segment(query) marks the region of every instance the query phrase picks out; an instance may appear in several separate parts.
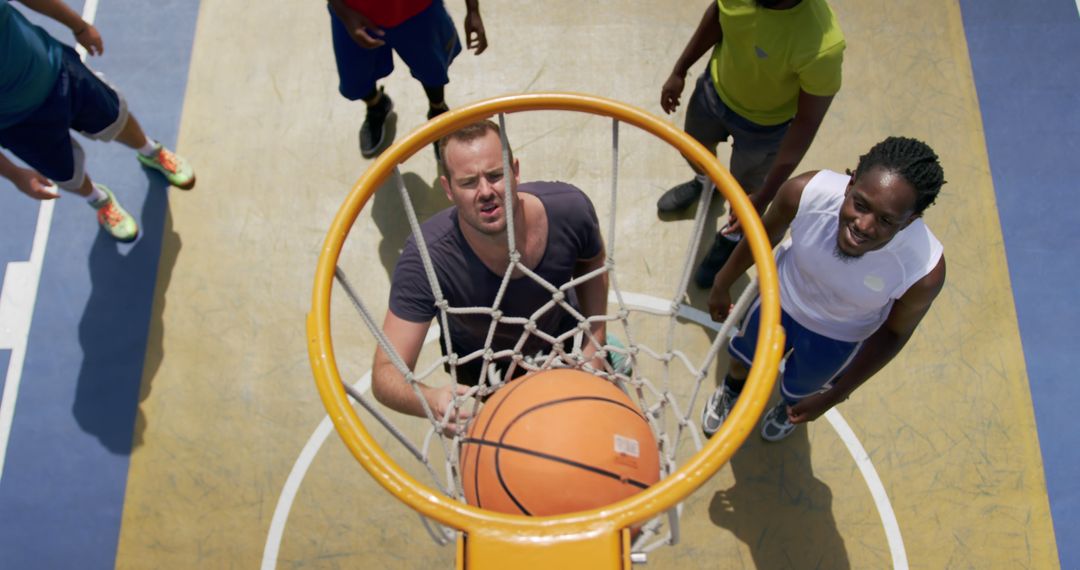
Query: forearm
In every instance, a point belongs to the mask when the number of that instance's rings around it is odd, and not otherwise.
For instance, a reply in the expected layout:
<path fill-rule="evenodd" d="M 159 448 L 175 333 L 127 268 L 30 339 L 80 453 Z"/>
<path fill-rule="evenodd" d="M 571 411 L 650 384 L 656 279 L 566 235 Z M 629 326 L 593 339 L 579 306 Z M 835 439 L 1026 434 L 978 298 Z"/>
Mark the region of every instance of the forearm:
<path fill-rule="evenodd" d="M 722 40 L 722 31 L 719 21 L 719 14 L 718 7 L 714 1 L 706 11 L 693 35 L 676 62 L 673 73 L 682 77 L 686 75 L 691 67 L 706 53 L 712 49 Z"/>
<path fill-rule="evenodd" d="M 328 0 L 328 3 L 338 18 L 344 22 L 349 22 L 356 16 L 356 12 L 346 4 L 344 0 Z"/>
<path fill-rule="evenodd" d="M 819 121 L 801 120 L 797 117 L 792 122 L 787 132 L 782 140 L 775 159 L 765 179 L 761 188 L 756 190 L 759 200 L 764 204 L 771 202 L 781 185 L 790 178 L 792 174 L 805 155 L 813 141 L 820 125 Z"/>
<path fill-rule="evenodd" d="M 730 290 L 734 284 L 749 268 L 753 263 L 752 253 L 749 247 L 748 240 L 744 239 L 738 242 L 728 259 L 721 268 L 716 277 L 714 283 L 714 287 L 718 286 L 725 290 Z"/>
<path fill-rule="evenodd" d="M 377 362 L 373 370 L 372 379 L 372 392 L 376 399 L 384 405 L 398 412 L 419 417 L 425 417 L 426 415 L 423 404 L 418 397 L 416 391 L 390 361 Z M 418 383 L 421 395 L 425 394 L 429 387 L 421 383 Z"/>
<path fill-rule="evenodd" d="M 73 10 L 66 4 L 58 0 L 20 0 L 24 5 L 34 11 L 49 17 L 67 27 L 74 33 L 78 34 L 82 30 L 89 26 L 78 13 Z"/>
<path fill-rule="evenodd" d="M 883 326 L 866 340 L 846 370 L 826 393 L 832 401 L 833 405 L 847 399 L 856 389 L 872 377 L 889 363 L 900 351 L 907 342 L 907 338 L 902 338 L 893 331 Z"/>
<path fill-rule="evenodd" d="M 608 284 L 607 273 L 595 277 L 577 286 L 575 290 L 579 301 L 582 313 L 586 318 L 605 315 L 607 307 Z M 599 342 L 603 343 L 606 331 L 606 321 L 601 320 L 590 322 L 590 330 Z M 575 275 L 575 277 L 589 273 L 584 269 L 580 274 Z"/>
<path fill-rule="evenodd" d="M 0 152 L 0 176 L 13 181 L 19 167 L 14 164 L 3 152 Z"/>

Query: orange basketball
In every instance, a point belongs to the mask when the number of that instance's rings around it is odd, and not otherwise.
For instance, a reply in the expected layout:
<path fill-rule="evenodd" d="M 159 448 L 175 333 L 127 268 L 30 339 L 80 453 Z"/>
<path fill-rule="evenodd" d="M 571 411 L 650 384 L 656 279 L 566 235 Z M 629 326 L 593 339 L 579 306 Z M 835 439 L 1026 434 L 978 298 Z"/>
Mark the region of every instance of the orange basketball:
<path fill-rule="evenodd" d="M 535 374 L 512 382 L 494 394 L 481 409 L 462 444 L 461 455 L 462 482 L 467 503 L 498 512 L 538 516 L 553 515 L 586 510 L 613 503 L 641 491 L 659 480 L 659 457 L 653 433 L 639 409 L 625 393 L 608 381 L 578 370 L 556 369 Z"/>

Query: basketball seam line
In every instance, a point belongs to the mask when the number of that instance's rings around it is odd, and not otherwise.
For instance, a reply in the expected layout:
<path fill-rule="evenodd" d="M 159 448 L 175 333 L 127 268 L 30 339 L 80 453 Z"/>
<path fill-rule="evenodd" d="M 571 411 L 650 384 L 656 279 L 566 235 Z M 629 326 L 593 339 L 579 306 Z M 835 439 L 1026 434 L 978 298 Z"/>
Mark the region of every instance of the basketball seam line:
<path fill-rule="evenodd" d="M 492 421 L 499 410 L 506 401 L 507 397 L 519 388 L 523 386 L 525 378 L 520 381 L 507 386 L 507 393 L 495 406 L 486 424 L 483 426 L 481 436 L 486 436 L 488 431 L 491 427 Z M 474 467 L 473 479 L 474 495 L 477 500 L 477 506 L 482 508 L 480 491 L 479 486 L 479 466 L 480 464 L 478 455 Z M 519 508 L 523 511 L 526 510 L 518 503 Z M 518 501 L 514 500 L 515 504 Z"/>
<path fill-rule="evenodd" d="M 504 436 L 507 430 L 522 417 L 532 412 L 546 407 L 568 402 L 588 400 L 602 401 L 611 403 L 621 407 L 631 412 L 648 423 L 647 418 L 637 409 L 622 402 L 607 397 L 597 396 L 574 396 L 550 401 L 530 407 L 520 412 L 503 430 Z"/>
<path fill-rule="evenodd" d="M 636 409 L 621 402 L 606 397 L 592 396 L 573 396 L 550 401 L 527 408 L 519 413 L 502 429 L 499 439 L 500 445 L 496 446 L 494 459 L 496 476 L 505 493 L 524 514 L 531 515 L 530 511 L 518 500 L 503 477 L 499 464 L 499 457 L 503 443 L 510 429 L 522 418 L 538 410 L 558 404 L 577 401 L 600 401 L 614 404 L 632 413 L 648 424 L 648 420 Z M 576 465 L 587 471 L 593 471 L 621 481 L 624 479 L 615 474 L 569 460 L 553 456 L 549 459 L 571 465 Z M 479 489 L 477 488 L 478 505 L 479 503 Z M 476 468 L 479 469 L 479 454 Z M 501 406 L 507 399 L 503 399 L 500 403 Z M 627 481 L 638 482 L 626 478 Z M 537 453 L 538 457 L 545 455 Z"/>
<path fill-rule="evenodd" d="M 462 439 L 462 444 L 473 444 L 492 447 L 502 450 L 512 451 L 534 456 L 569 465 L 625 482 L 642 489 L 647 489 L 650 485 L 631 478 L 624 478 L 616 473 L 570 459 L 550 454 L 516 446 L 500 442 L 470 438 Z"/>

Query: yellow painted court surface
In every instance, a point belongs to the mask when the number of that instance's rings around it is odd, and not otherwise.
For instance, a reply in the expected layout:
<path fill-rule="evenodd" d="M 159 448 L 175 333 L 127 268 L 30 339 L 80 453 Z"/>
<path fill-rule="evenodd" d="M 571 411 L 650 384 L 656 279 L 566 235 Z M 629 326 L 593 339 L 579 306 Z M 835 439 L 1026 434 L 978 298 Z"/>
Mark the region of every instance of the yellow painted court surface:
<path fill-rule="evenodd" d="M 142 440 L 132 456 L 117 563 L 118 568 L 267 567 L 289 568 L 451 568 L 454 546 L 436 547 L 415 514 L 392 498 L 361 469 L 327 426 L 308 363 L 304 325 L 319 246 L 340 203 L 370 162 L 360 157 L 356 139 L 364 108 L 339 96 L 325 8 L 321 3 L 281 3 L 258 11 L 242 3 L 202 0 L 178 148 L 199 170 L 199 192 L 171 194 L 152 333 L 140 415 Z M 925 220 L 945 245 L 949 273 L 946 288 L 903 353 L 838 409 L 878 474 L 899 531 L 891 539 L 871 490 L 836 426 L 824 417 L 780 444 L 766 444 L 753 433 L 744 448 L 685 504 L 681 544 L 650 553 L 649 568 L 888 568 L 896 564 L 896 536 L 911 568 L 1056 568 L 1057 553 L 988 163 L 959 10 L 953 2 L 832 1 L 847 38 L 843 87 L 800 170 L 854 168 L 858 156 L 889 134 L 923 138 L 940 154 L 948 183 Z M 705 3 L 552 2 L 482 2 L 490 49 L 479 57 L 464 52 L 453 65 L 446 98 L 452 107 L 497 95 L 533 91 L 577 91 L 609 97 L 660 115 L 659 89 L 700 18 Z M 692 220 L 659 220 L 653 204 L 665 189 L 691 176 L 679 155 L 656 140 L 627 128 L 620 143 L 616 271 L 623 290 L 665 297 L 682 262 Z M 594 199 L 606 232 L 611 170 L 610 121 L 560 112 L 508 116 L 508 131 L 525 179 L 560 179 L 578 185 Z M 367 205 L 347 243 L 343 267 L 378 316 L 385 310 L 390 271 L 408 231 L 391 187 Z M 336 349 L 343 374 L 351 382 L 363 378 L 375 347 L 346 301 L 335 304 Z M 446 206 L 429 148 L 402 166 L 404 178 L 422 217 Z M 385 84 L 396 105 L 399 137 L 423 123 L 427 100 L 401 61 Z M 706 347 L 711 335 L 694 323 L 682 323 L 677 337 L 689 347 Z M 447 6 L 461 30 L 465 3 L 451 0 Z M 704 309 L 704 293 L 690 288 L 693 305 Z M 683 109 L 670 119 L 681 128 Z"/>

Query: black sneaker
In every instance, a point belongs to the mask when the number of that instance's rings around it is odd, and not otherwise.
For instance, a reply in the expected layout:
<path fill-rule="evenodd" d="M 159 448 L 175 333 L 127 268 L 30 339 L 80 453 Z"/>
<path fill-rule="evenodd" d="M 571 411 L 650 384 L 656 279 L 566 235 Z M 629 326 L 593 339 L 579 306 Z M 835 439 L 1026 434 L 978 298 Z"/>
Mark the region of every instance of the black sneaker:
<path fill-rule="evenodd" d="M 690 181 L 678 185 L 665 192 L 660 198 L 657 203 L 658 211 L 664 213 L 682 211 L 698 200 L 704 186 L 695 178 Z"/>
<path fill-rule="evenodd" d="M 444 102 L 440 107 L 429 107 L 427 118 L 429 121 L 434 118 L 450 110 Z M 438 140 L 433 144 L 436 161 L 439 162 L 441 158 L 438 144 Z"/>
<path fill-rule="evenodd" d="M 713 243 L 708 252 L 696 271 L 694 277 L 695 283 L 702 288 L 711 288 L 717 274 L 726 262 L 737 245 L 738 241 L 731 241 L 718 232 Z"/>
<path fill-rule="evenodd" d="M 380 88 L 381 97 L 378 103 L 368 106 L 367 113 L 359 134 L 361 155 L 366 158 L 371 158 L 383 150 L 391 141 L 387 140 L 386 131 L 386 121 L 393 111 L 393 103 L 390 97 Z"/>

